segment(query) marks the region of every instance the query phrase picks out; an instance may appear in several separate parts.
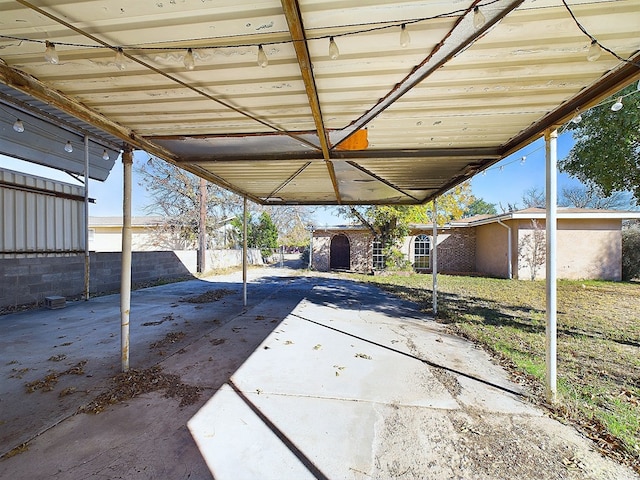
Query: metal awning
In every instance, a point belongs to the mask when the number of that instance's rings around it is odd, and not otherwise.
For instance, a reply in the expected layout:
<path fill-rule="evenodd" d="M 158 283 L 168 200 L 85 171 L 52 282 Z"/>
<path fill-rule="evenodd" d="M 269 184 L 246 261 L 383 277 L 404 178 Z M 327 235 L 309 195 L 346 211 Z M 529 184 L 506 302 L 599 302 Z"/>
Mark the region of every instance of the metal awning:
<path fill-rule="evenodd" d="M 0 81 L 23 96 L 24 104 L 38 102 L 89 127 L 172 163 L 262 204 L 415 204 L 428 201 L 503 158 L 639 77 L 640 5 L 637 0 L 449 0 L 385 1 L 269 0 L 129 2 L 120 0 L 26 1 L 0 0 Z M 586 59 L 592 37 L 613 53 L 605 52 L 594 62 Z M 45 41 L 55 45 L 58 64 L 44 61 Z M 340 52 L 335 60 L 328 55 L 331 36 Z M 407 47 L 399 44 L 403 25 L 411 38 Z M 264 68 L 257 64 L 259 48 L 269 61 Z M 191 54 L 195 67 L 187 69 Z"/>

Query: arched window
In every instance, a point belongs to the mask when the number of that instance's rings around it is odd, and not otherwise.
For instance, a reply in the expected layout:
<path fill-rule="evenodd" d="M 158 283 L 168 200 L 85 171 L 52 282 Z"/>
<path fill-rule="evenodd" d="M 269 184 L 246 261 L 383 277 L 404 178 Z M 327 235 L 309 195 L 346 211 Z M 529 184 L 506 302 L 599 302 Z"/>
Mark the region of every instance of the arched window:
<path fill-rule="evenodd" d="M 421 234 L 415 237 L 414 244 L 414 269 L 428 269 L 430 266 L 430 237 L 424 234 Z"/>

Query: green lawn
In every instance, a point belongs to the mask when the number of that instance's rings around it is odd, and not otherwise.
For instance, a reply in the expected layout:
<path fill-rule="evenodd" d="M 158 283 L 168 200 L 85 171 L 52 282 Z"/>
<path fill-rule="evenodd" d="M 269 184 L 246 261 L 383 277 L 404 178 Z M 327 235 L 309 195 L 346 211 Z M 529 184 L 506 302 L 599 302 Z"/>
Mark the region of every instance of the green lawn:
<path fill-rule="evenodd" d="M 601 450 L 631 465 L 640 473 L 640 284 L 597 281 L 559 281 L 558 286 L 558 404 L 549 408 L 561 419 L 576 424 L 581 431 L 594 440 Z M 525 384 L 540 403 L 544 403 L 545 353 L 545 283 L 477 277 L 438 275 L 438 321 L 447 324 L 454 333 L 464 336 L 482 345 L 512 372 L 515 380 Z M 375 283 L 399 296 L 420 303 L 426 313 L 432 313 L 432 276 L 414 274 L 409 276 L 376 276 L 354 275 L 358 280 Z"/>

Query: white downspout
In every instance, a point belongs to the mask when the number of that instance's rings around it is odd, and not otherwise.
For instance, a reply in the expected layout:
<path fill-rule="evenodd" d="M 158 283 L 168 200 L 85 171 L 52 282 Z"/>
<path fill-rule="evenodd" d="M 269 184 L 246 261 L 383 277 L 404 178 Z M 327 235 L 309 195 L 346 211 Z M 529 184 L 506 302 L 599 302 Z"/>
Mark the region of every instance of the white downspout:
<path fill-rule="evenodd" d="M 513 278 L 512 267 L 512 231 L 511 227 L 502 222 L 499 218 L 497 222 L 508 230 L 508 253 L 507 251 L 508 259 L 508 278 L 511 279 Z"/>

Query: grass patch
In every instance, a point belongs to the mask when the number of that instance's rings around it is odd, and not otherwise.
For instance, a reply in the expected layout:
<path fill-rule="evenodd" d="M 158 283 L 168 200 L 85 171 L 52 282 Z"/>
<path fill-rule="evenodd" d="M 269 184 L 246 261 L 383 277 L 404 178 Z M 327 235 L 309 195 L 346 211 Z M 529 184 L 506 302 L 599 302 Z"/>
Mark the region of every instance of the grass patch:
<path fill-rule="evenodd" d="M 640 284 L 631 282 L 581 281 L 559 281 L 557 290 L 558 310 L 557 320 L 558 384 L 558 405 L 550 407 L 555 415 L 574 424 L 595 442 L 600 450 L 630 465 L 640 473 L 640 306 Z M 545 357 L 545 283 L 538 281 L 522 281 L 475 277 L 438 275 L 438 321 L 447 324 L 451 331 L 480 344 L 508 368 L 519 383 L 525 383 L 540 403 L 544 403 Z M 432 276 L 415 274 L 408 276 L 376 276 L 354 275 L 356 279 L 376 284 L 401 297 L 421 304 L 425 312 L 432 313 Z"/>

